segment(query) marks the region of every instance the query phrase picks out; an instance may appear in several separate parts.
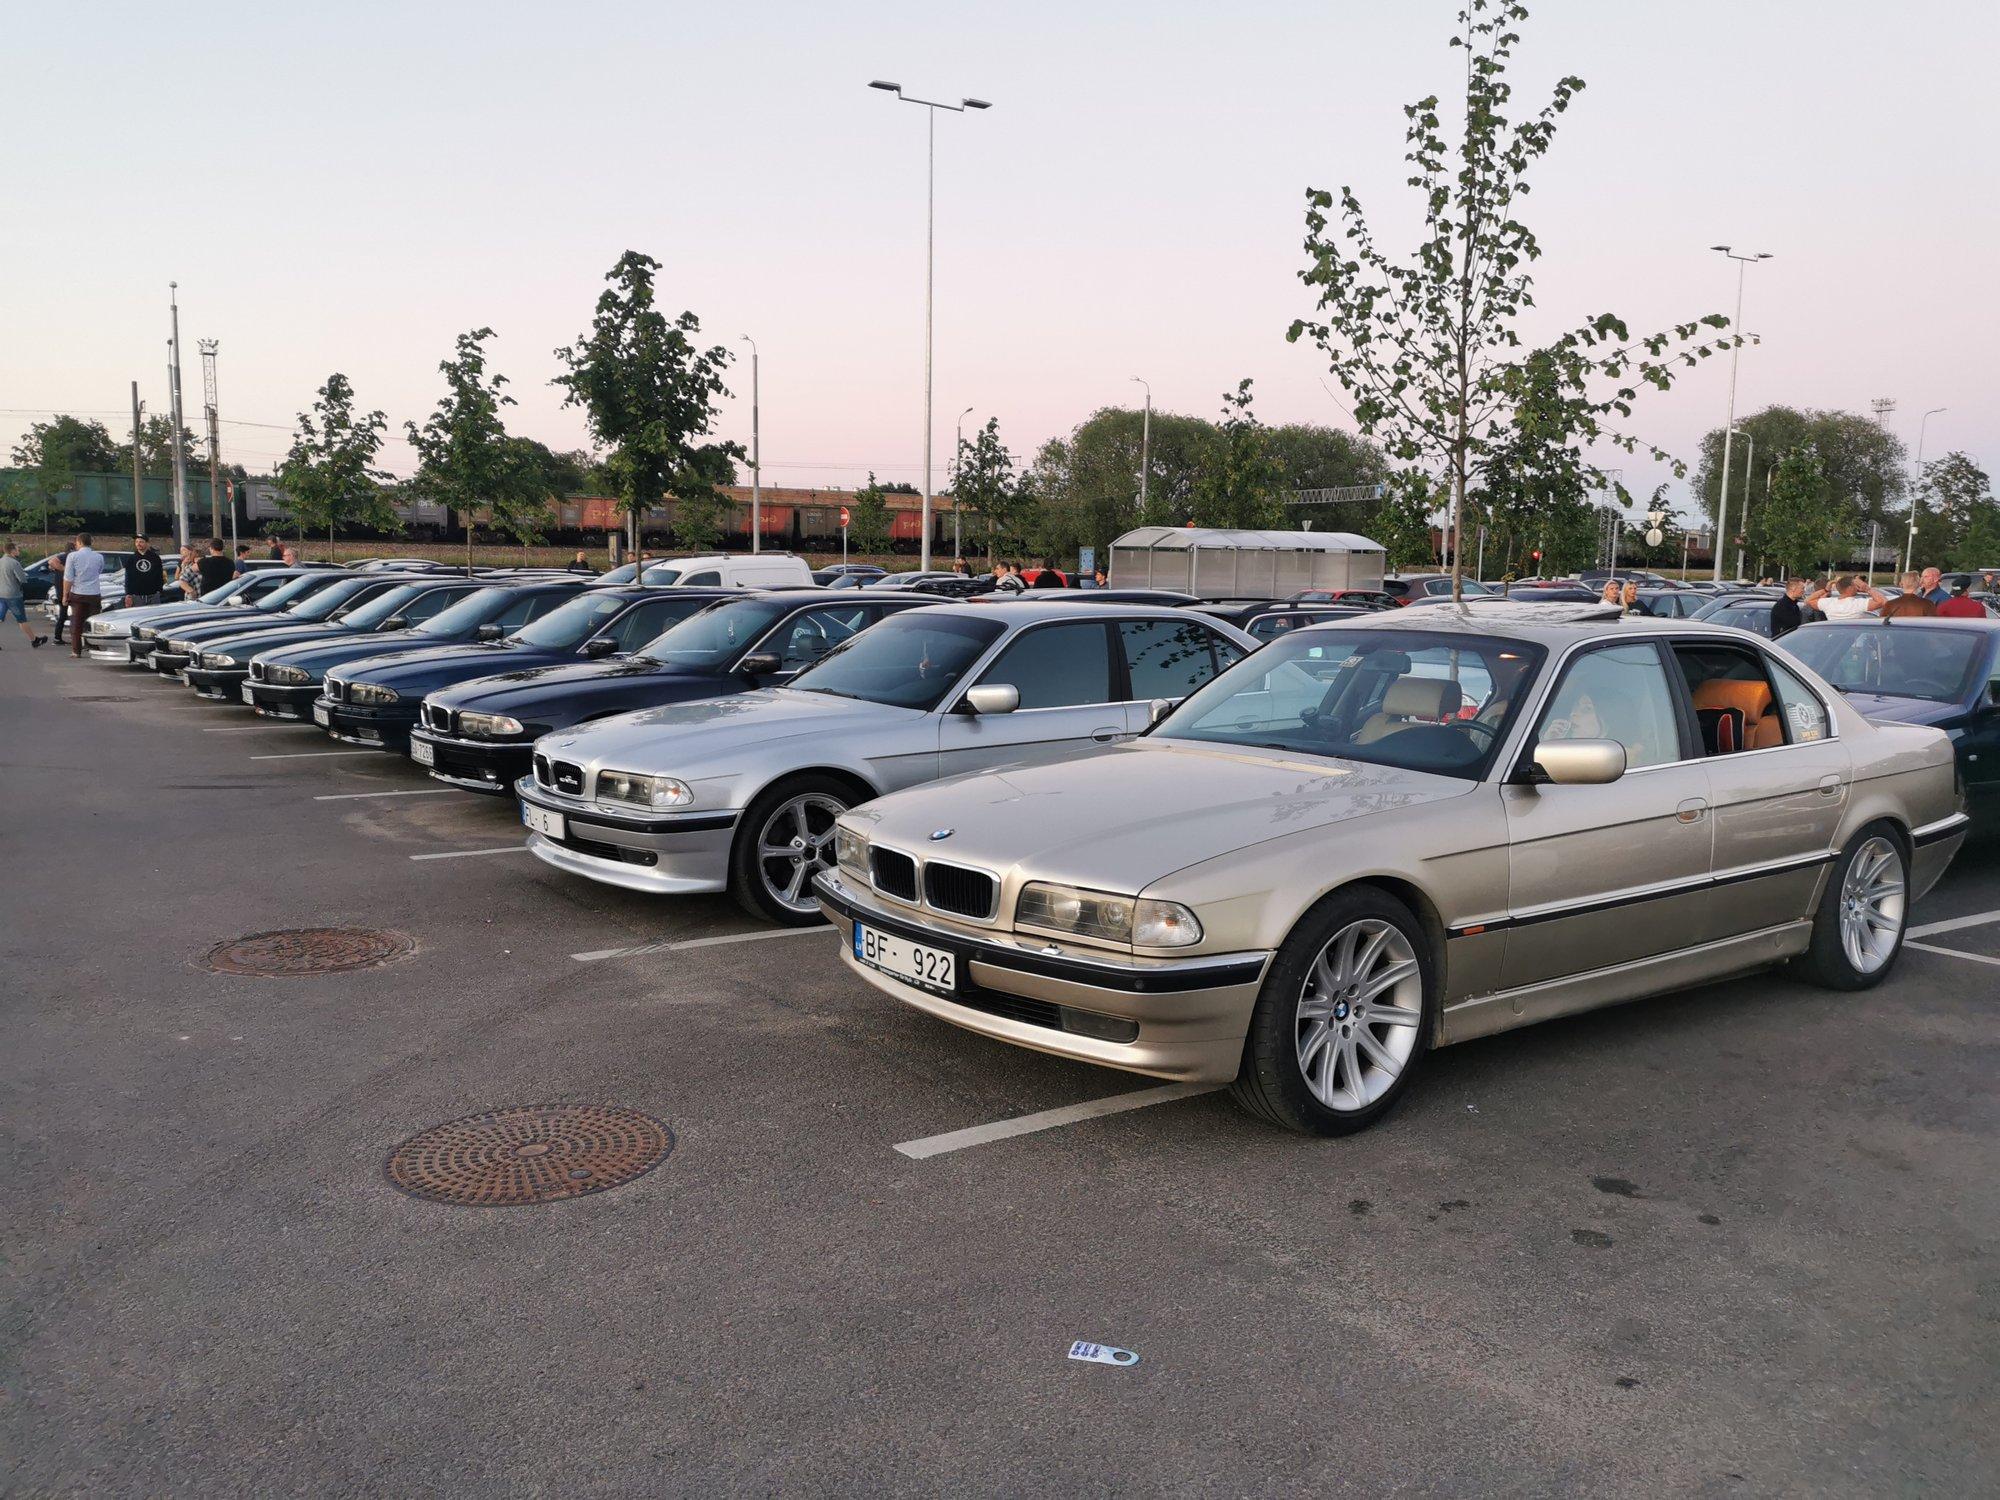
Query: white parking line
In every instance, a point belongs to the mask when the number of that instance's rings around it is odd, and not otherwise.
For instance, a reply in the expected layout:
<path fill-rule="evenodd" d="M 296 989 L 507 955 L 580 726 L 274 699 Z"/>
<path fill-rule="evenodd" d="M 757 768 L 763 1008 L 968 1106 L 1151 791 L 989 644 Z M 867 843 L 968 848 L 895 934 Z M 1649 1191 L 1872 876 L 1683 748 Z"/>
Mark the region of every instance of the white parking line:
<path fill-rule="evenodd" d="M 209 733 L 233 733 L 258 732 L 274 726 L 266 724 L 256 724 L 243 726 L 205 728 L 200 732 Z M 289 727 L 299 727 L 295 725 Z"/>
<path fill-rule="evenodd" d="M 1194 1083 L 1178 1083 L 1137 1090 L 1069 1106 L 898 1144 L 893 1148 L 904 1156 L 919 1160 L 996 1141 L 1217 1091 L 1222 1085 Z"/>
<path fill-rule="evenodd" d="M 776 929 L 681 940 L 664 939 L 636 945 L 571 954 L 574 961 L 588 962 L 747 942 L 832 932 L 831 927 L 815 926 Z"/>
<path fill-rule="evenodd" d="M 529 853 L 526 843 L 513 845 L 476 849 L 430 853 L 408 856 L 413 861 L 427 861 L 500 854 Z"/>
<path fill-rule="evenodd" d="M 1953 957 L 2000 967 L 2000 957 L 1978 954 L 1907 939 L 1903 946 L 1934 954 Z"/>
<path fill-rule="evenodd" d="M 320 801 L 359 800 L 377 798 L 402 797 L 430 795 L 450 795 L 454 789 L 450 788 L 399 790 L 352 794 L 335 794 L 317 795 L 311 800 Z"/>
<path fill-rule="evenodd" d="M 1969 927 L 2000 923 L 2000 911 L 1990 911 L 1912 927 L 1906 932 L 1906 939 L 1922 938 L 1959 930 Z"/>
<path fill-rule="evenodd" d="M 249 757 L 252 761 L 265 761 L 282 759 L 380 755 L 382 751 L 360 750 L 305 752 L 257 755 Z"/>

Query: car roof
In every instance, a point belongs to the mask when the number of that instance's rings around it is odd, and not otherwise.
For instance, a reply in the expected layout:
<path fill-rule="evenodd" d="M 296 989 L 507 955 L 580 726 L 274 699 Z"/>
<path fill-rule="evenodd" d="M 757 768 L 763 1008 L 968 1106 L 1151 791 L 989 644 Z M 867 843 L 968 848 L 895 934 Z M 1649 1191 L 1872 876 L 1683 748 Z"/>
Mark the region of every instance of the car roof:
<path fill-rule="evenodd" d="M 1032 593 L 1014 596 L 1004 600 L 982 599 L 976 602 L 951 600 L 921 607 L 916 613 L 942 613 L 973 620 L 1003 619 L 1015 624 L 1043 620 L 1077 620 L 1077 614 L 1062 598 L 1070 592 L 1066 590 L 1061 595 L 1045 600 Z M 1154 605 L 1106 602 L 1090 612 L 1090 619 L 1130 617 L 1184 617 L 1190 612 L 1180 606 L 1161 604 Z M 1205 623 L 1228 630 L 1236 628 L 1211 616 Z"/>
<path fill-rule="evenodd" d="M 1720 640 L 1741 641 L 1745 633 L 1739 629 L 1692 620 L 1621 614 L 1615 606 L 1583 603 L 1511 604 L 1503 600 L 1464 606 L 1438 606 L 1421 611 L 1371 612 L 1350 621 L 1337 621 L 1303 627 L 1300 632 L 1349 630 L 1355 628 L 1492 636 L 1528 641 L 1558 649 L 1578 642 L 1622 634 L 1712 635 Z"/>
<path fill-rule="evenodd" d="M 2000 619 L 1947 616 L 1902 615 L 1885 618 L 1878 617 L 1847 620 L 1819 620 L 1803 625 L 1799 629 L 1874 627 L 1878 628 L 1968 630 L 1989 633 L 2000 629 Z"/>

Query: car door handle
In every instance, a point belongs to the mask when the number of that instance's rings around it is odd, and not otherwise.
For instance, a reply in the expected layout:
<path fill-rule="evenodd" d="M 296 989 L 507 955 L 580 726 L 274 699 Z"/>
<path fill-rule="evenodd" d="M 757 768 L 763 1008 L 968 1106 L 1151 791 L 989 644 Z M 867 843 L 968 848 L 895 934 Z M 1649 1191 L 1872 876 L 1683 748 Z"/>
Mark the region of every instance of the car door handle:
<path fill-rule="evenodd" d="M 1122 728 L 1110 727 L 1103 727 L 1092 731 L 1091 738 L 1095 741 L 1101 743 L 1110 743 L 1130 737 L 1131 731 Z"/>
<path fill-rule="evenodd" d="M 1818 788 L 1821 794 L 1828 797 L 1838 797 L 1842 790 L 1842 781 L 1838 774 L 1831 773 L 1819 779 Z"/>
<path fill-rule="evenodd" d="M 1707 801 L 1699 798 L 1690 798 L 1680 803 L 1677 809 L 1677 817 L 1683 824 L 1694 824 L 1702 820 L 1708 809 Z"/>

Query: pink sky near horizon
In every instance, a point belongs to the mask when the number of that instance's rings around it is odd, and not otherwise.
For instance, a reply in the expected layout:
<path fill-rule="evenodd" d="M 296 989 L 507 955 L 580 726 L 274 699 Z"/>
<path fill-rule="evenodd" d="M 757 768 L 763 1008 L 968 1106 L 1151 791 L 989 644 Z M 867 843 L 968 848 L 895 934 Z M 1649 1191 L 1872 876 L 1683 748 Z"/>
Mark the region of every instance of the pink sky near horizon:
<path fill-rule="evenodd" d="M 455 334 L 491 324 L 495 364 L 513 378 L 512 428 L 564 449 L 586 442 L 581 413 L 561 408 L 551 351 L 585 329 L 604 272 L 628 246 L 662 260 L 662 303 L 696 311 L 711 342 L 759 341 L 766 482 L 852 486 L 867 475 L 919 482 L 922 451 L 924 112 L 865 87 L 879 76 L 931 97 L 991 98 L 989 113 L 939 117 L 935 473 L 941 486 L 961 408 L 992 417 L 1019 456 L 1105 405 L 1136 405 L 1143 374 L 1159 408 L 1214 416 L 1223 392 L 1249 375 L 1262 419 L 1350 425 L 1314 351 L 1284 343 L 1286 325 L 1311 307 L 1298 273 L 1304 188 L 1352 183 L 1390 247 L 1411 241 L 1416 221 L 1401 162 L 1402 104 L 1454 86 L 1450 4 L 1051 5 L 386 7 L 294 14 L 248 5 L 53 7 L 11 21 L 20 68 L 0 108 L 14 166 L 0 248 L 0 443 L 51 409 L 96 414 L 118 433 L 134 377 L 152 411 L 165 411 L 166 282 L 180 281 L 188 407 L 200 412 L 196 338 L 219 338 L 222 414 L 277 427 L 226 426 L 224 454 L 261 469 L 284 451 L 285 426 L 336 368 L 392 420 L 388 468 L 409 472 L 401 422 L 427 414 Z M 1778 257 L 1750 271 L 1738 412 L 1776 403 L 1866 411 L 1875 396 L 1898 400 L 1889 425 L 1914 448 L 1920 412 L 1932 407 L 1927 456 L 1958 448 L 2000 465 L 2000 407 L 1984 367 L 2000 335 L 1993 150 L 2000 108 L 1986 75 L 2000 40 L 1990 6 L 1692 1 L 1669 7 L 1549 0 L 1534 6 L 1515 76 L 1519 111 L 1538 106 L 1558 71 L 1586 78 L 1522 215 L 1540 235 L 1538 334 L 1611 310 L 1640 331 L 1732 306 L 1735 270 L 1705 247 L 1723 241 Z M 1632 429 L 1689 459 L 1726 410 L 1728 362 L 1717 359 L 1639 407 Z M 748 444 L 748 350 L 742 353 L 720 431 Z M 1619 458 L 1635 491 L 1669 477 L 1647 461 Z M 198 201 L 213 188 L 219 232 Z"/>

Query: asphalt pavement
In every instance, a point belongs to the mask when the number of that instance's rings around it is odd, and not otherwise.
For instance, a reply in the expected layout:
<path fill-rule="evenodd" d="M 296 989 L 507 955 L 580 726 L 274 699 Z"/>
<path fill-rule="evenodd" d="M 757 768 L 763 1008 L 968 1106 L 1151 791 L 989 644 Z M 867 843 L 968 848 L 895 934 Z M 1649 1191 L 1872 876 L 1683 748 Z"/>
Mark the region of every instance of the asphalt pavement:
<path fill-rule="evenodd" d="M 1913 916 L 1923 934 L 1888 984 L 1851 997 L 1766 974 L 1444 1050 L 1384 1128 L 1335 1143 L 1279 1135 L 1209 1093 L 1102 1114 L 1154 1084 L 993 1044 L 901 1008 L 845 973 L 828 931 L 771 937 L 722 898 L 658 901 L 570 879 L 523 853 L 511 804 L 439 789 L 407 762 L 207 703 L 154 676 L 73 660 L 0 638 L 0 936 L 5 1313 L 0 1335 L 0 1491 L 10 1495 L 1021 1493 L 1853 1495 L 1993 1493 L 2000 1478 L 2000 1152 L 2000 851 L 1969 853 Z M 651 1172 L 607 1192 L 519 1208 L 460 1207 L 407 1196 L 384 1170 L 391 1150 L 429 1126 L 502 1107 L 616 1105 L 665 1122 L 674 1148 Z M 347 973 L 269 979 L 213 971 L 210 950 L 243 935 L 323 925 L 394 931 L 415 944 L 400 961 Z M 1069 1359 L 1076 1339 L 1136 1351 L 1129 1368 Z"/>

